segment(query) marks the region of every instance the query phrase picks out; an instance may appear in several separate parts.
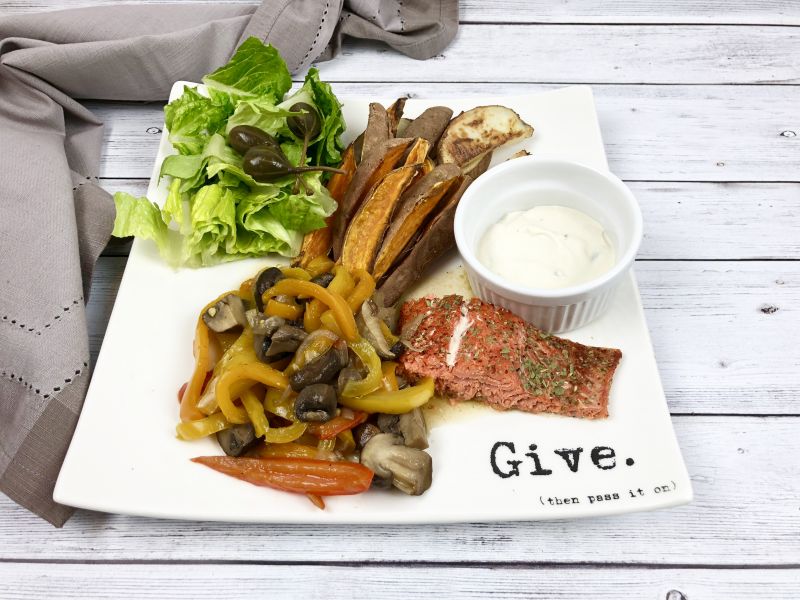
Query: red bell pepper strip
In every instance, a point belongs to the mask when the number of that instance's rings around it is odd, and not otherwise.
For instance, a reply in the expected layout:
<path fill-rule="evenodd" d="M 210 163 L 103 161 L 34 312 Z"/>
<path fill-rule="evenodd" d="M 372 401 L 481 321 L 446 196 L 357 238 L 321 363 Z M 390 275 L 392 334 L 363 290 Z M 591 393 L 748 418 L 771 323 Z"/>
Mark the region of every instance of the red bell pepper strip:
<path fill-rule="evenodd" d="M 306 431 L 322 440 L 327 440 L 335 438 L 339 433 L 353 428 L 364 422 L 367 418 L 367 413 L 355 410 L 352 418 L 338 416 L 324 423 L 310 423 Z"/>

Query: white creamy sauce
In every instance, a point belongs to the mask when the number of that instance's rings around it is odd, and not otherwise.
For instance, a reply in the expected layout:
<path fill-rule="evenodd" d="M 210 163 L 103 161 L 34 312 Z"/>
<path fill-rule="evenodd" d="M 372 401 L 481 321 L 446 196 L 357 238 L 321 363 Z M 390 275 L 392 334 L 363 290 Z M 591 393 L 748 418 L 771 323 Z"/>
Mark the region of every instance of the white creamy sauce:
<path fill-rule="evenodd" d="M 451 369 L 455 364 L 458 353 L 464 336 L 473 322 L 468 315 L 468 309 L 466 304 L 462 304 L 459 319 L 455 325 L 449 341 L 446 357 L 446 365 Z"/>
<path fill-rule="evenodd" d="M 526 211 L 517 211 L 509 213 L 489 228 L 479 243 L 478 258 L 489 270 L 509 281 L 532 288 L 556 289 L 581 284 L 601 276 L 612 268 L 616 259 L 614 247 L 602 226 L 593 218 L 580 211 L 562 206 L 538 206 Z"/>

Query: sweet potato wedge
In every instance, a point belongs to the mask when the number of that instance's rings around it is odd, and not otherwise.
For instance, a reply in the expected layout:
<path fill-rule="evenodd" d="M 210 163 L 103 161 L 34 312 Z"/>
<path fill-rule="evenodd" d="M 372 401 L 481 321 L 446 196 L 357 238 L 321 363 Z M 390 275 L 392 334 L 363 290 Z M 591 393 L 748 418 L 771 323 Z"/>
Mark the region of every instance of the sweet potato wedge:
<path fill-rule="evenodd" d="M 461 171 L 455 164 L 438 165 L 434 170 L 409 187 L 400 200 L 378 251 L 372 273 L 375 279 L 379 280 L 390 268 L 436 208 L 441 200 L 461 176 Z"/>
<path fill-rule="evenodd" d="M 403 114 L 404 108 L 407 98 L 405 97 L 400 97 L 387 109 L 389 132 L 389 137 L 396 137 L 397 135 L 398 126 Z"/>
<path fill-rule="evenodd" d="M 422 165 L 425 161 L 431 146 L 429 142 L 423 138 L 416 138 L 413 144 L 409 150 L 404 163 L 405 166 L 418 165 Z"/>
<path fill-rule="evenodd" d="M 362 160 L 380 149 L 390 137 L 389 130 L 389 117 L 385 108 L 380 103 L 370 103 L 369 108 L 369 114 L 367 126 L 364 133 L 364 137 L 362 149 Z"/>
<path fill-rule="evenodd" d="M 473 180 L 488 170 L 492 159 L 493 153 L 491 151 L 475 159 L 463 167 L 464 174 L 470 176 Z"/>
<path fill-rule="evenodd" d="M 330 252 L 332 243 L 333 229 L 339 208 L 337 206 L 337 211 L 326 219 L 326 227 L 309 232 L 304 237 L 299 255 L 292 261 L 292 266 L 304 267 L 314 258 L 326 255 Z M 340 206 L 356 170 L 354 145 L 350 144 L 343 153 L 343 159 L 340 168 L 346 172 L 342 174 L 338 173 L 333 174 L 328 183 L 327 188 L 333 198 Z"/>
<path fill-rule="evenodd" d="M 357 168 L 344 197 L 340 204 L 333 231 L 333 246 L 334 258 L 339 259 L 346 229 L 351 219 L 359 208 L 366 193 L 380 180 L 396 167 L 414 140 L 407 138 L 396 138 L 387 141 L 382 148 L 370 155 L 366 155 Z"/>
<path fill-rule="evenodd" d="M 535 129 L 522 120 L 516 112 L 504 106 L 493 105 L 477 107 L 462 113 L 451 121 L 439 140 L 436 150 L 439 163 L 454 163 L 460 166 L 464 166 L 475 158 L 504 145 L 530 137 Z"/>
<path fill-rule="evenodd" d="M 466 189 L 472 181 L 469 177 L 464 177 L 458 188 L 445 199 L 445 204 L 442 209 L 430 223 L 407 255 L 394 269 L 384 282 L 380 285 L 378 292 L 385 306 L 390 306 L 396 303 L 403 293 L 424 274 L 425 268 L 434 260 L 455 246 L 453 227 L 454 216 L 458 202 Z"/>
<path fill-rule="evenodd" d="M 341 263 L 349 270 L 359 269 L 371 270 L 378 249 L 392 214 L 404 191 L 419 169 L 419 165 L 399 167 L 388 174 L 374 186 L 347 228 L 342 248 Z"/>
<path fill-rule="evenodd" d="M 410 123 L 403 131 L 404 137 L 420 137 L 425 139 L 430 143 L 432 148 L 436 145 L 440 137 L 447 127 L 453 114 L 452 108 L 440 106 L 436 106 L 427 109 Z"/>
<path fill-rule="evenodd" d="M 413 120 L 403 117 L 399 119 L 396 132 L 395 133 L 396 137 L 404 137 L 404 132 L 408 126 Z"/>

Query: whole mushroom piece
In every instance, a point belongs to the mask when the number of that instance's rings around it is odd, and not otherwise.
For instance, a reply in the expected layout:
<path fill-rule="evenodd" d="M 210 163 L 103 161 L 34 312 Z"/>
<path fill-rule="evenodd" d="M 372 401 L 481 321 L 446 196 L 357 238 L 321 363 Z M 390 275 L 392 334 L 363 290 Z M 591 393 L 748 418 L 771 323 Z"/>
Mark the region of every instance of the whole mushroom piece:
<path fill-rule="evenodd" d="M 404 446 L 402 437 L 393 434 L 381 433 L 371 438 L 362 449 L 361 458 L 361 463 L 375 473 L 378 478 L 390 480 L 395 487 L 409 495 L 420 495 L 430 488 L 432 481 L 432 460 L 429 454 L 421 450 Z"/>

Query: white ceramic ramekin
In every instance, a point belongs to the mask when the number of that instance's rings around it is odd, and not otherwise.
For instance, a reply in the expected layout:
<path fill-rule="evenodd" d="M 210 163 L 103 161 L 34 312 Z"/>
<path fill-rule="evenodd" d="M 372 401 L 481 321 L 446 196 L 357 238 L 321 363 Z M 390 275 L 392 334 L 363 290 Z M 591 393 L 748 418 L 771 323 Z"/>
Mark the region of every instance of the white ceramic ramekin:
<path fill-rule="evenodd" d="M 547 331 L 555 333 L 576 329 L 599 317 L 609 306 L 615 290 L 630 269 L 641 242 L 643 226 L 641 213 L 637 201 L 627 186 L 613 174 L 570 161 L 530 156 L 510 160 L 488 170 L 469 187 L 459 202 L 454 221 L 455 238 L 473 291 L 485 301 L 507 308 L 522 318 Z M 584 212 L 599 222 L 615 244 L 616 262 L 612 269 L 596 279 L 580 285 L 557 289 L 537 289 L 510 282 L 489 270 L 476 257 L 478 245 L 487 229 L 509 212 L 526 210 L 541 205 L 562 205 Z"/>

